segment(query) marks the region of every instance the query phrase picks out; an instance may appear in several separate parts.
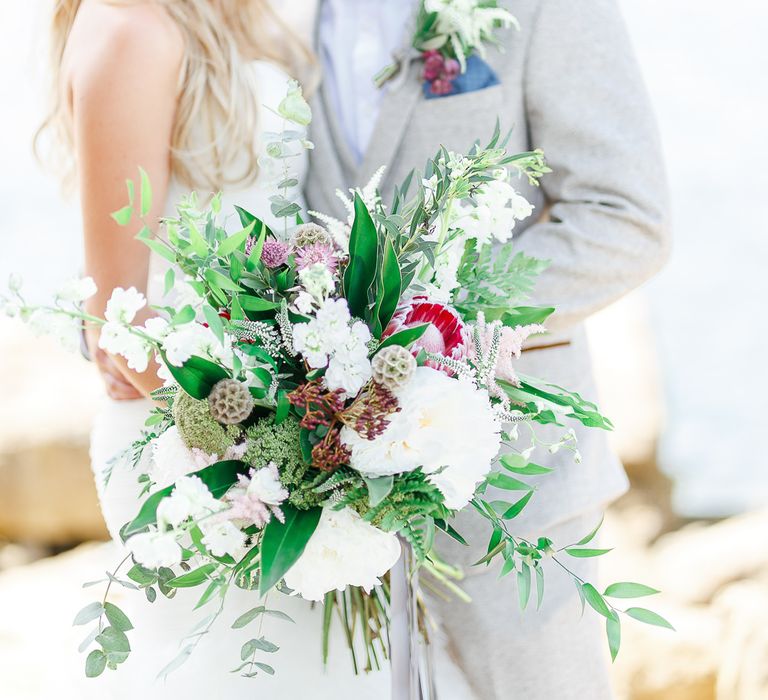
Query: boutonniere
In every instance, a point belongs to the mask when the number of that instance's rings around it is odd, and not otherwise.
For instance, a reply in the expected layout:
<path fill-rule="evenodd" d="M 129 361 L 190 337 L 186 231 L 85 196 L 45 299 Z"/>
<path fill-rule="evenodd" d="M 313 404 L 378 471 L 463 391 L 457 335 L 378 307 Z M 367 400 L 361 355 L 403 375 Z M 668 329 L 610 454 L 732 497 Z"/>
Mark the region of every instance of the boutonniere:
<path fill-rule="evenodd" d="M 424 62 L 422 77 L 430 86 L 430 91 L 437 95 L 449 94 L 453 89 L 453 80 L 467 70 L 467 59 L 475 52 L 484 58 L 486 44 L 499 44 L 495 34 L 496 30 L 507 27 L 520 28 L 516 18 L 508 11 L 498 6 L 498 0 L 421 0 L 419 7 L 411 48 L 420 55 Z M 378 73 L 374 79 L 379 88 L 400 71 L 404 62 L 402 57 Z"/>

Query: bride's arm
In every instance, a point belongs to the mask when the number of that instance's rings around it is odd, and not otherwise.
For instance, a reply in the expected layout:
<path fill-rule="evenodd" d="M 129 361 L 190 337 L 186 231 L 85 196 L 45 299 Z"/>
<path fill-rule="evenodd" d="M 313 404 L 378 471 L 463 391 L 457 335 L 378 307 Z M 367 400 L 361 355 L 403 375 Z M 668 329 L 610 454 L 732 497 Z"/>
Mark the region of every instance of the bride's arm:
<path fill-rule="evenodd" d="M 154 193 L 152 210 L 147 220 L 154 223 L 162 213 L 170 175 L 171 136 L 175 117 L 178 80 L 183 51 L 181 38 L 172 22 L 157 6 L 143 5 L 118 7 L 99 3 L 83 5 L 83 16 L 78 16 L 67 50 L 67 72 L 83 223 L 86 272 L 96 280 L 98 294 L 89 301 L 88 312 L 101 316 L 114 287 L 135 287 L 146 294 L 149 259 L 149 250 L 109 216 L 126 203 L 126 179 L 135 179 L 141 166 L 148 172 Z M 146 395 L 159 385 L 155 364 L 142 374 L 131 371 L 121 357 L 111 357 L 112 363 L 100 363 L 109 388 L 115 380 L 109 377 L 109 365 L 116 367 L 141 394 Z M 97 331 L 89 331 L 88 346 L 95 350 L 98 342 Z M 144 309 L 145 318 L 152 313 Z"/>

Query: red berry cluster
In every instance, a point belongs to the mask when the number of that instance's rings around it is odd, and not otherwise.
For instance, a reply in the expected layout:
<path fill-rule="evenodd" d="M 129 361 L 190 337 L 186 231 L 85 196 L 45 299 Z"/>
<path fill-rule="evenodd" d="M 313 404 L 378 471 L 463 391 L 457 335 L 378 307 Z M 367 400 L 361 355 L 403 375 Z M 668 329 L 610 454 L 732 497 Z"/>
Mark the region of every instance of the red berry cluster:
<path fill-rule="evenodd" d="M 321 380 L 316 379 L 298 387 L 288 395 L 288 399 L 291 404 L 304 410 L 304 414 L 300 422 L 301 426 L 308 430 L 313 430 L 319 426 L 331 426 L 339 412 L 343 410 L 345 401 L 343 389 L 330 392 L 323 387 Z"/>
<path fill-rule="evenodd" d="M 367 440 L 374 440 L 384 432 L 390 423 L 389 416 L 401 410 L 396 397 L 389 389 L 376 382 L 371 382 L 368 391 L 364 394 L 351 406 L 338 416 L 341 421 L 352 428 Z"/>
<path fill-rule="evenodd" d="M 444 57 L 438 50 L 430 50 L 423 52 L 424 66 L 423 79 L 430 83 L 430 93 L 437 95 L 443 95 L 450 94 L 453 90 L 453 81 L 460 73 L 460 64 L 456 59 Z"/>

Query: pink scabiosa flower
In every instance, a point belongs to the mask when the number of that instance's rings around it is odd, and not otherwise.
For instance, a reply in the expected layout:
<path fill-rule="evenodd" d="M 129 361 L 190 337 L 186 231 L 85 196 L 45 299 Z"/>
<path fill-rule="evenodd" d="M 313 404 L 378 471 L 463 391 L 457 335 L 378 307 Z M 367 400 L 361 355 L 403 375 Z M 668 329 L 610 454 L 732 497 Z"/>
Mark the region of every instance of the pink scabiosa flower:
<path fill-rule="evenodd" d="M 336 271 L 339 261 L 338 256 L 333 246 L 327 243 L 318 242 L 297 249 L 295 256 L 296 266 L 298 271 L 304 270 L 314 264 L 321 263 L 332 272 Z"/>
<path fill-rule="evenodd" d="M 382 339 L 406 329 L 428 324 L 426 331 L 410 348 L 415 356 L 421 350 L 457 361 L 465 358 L 469 351 L 469 340 L 468 333 L 460 316 L 454 309 L 445 304 L 431 301 L 426 296 L 418 296 L 413 298 L 395 314 L 382 335 Z M 430 360 L 426 363 L 435 369 L 439 369 L 452 376 L 453 372 L 441 364 Z"/>

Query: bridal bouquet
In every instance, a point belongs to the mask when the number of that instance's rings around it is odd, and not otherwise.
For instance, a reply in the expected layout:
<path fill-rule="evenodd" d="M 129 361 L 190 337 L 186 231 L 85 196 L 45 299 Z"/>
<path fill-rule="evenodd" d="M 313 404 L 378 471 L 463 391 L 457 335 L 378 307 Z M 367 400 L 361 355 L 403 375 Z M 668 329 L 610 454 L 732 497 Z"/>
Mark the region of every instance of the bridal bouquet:
<path fill-rule="evenodd" d="M 155 316 L 139 327 L 132 322 L 147 300 L 137 289 L 115 289 L 102 320 L 85 314 L 76 305 L 95 290 L 90 280 L 72 282 L 51 307 L 27 306 L 16 283 L 5 307 L 20 313 L 35 326 L 71 333 L 83 322 L 101 325 L 101 346 L 141 372 L 155 359 L 166 385 L 157 392 L 145 435 L 130 451 L 146 496 L 140 511 L 122 530 L 131 568 L 123 578 L 115 571 L 107 582 L 142 588 L 150 602 L 179 588 L 202 587 L 198 606 L 220 602 L 232 586 L 253 590 L 254 605 L 232 624 L 237 629 L 268 613 L 262 597 L 273 589 L 324 604 L 326 633 L 336 606 L 352 636 L 363 631 L 366 669 L 388 655 L 386 630 L 391 601 L 388 574 L 405 549 L 431 586 L 441 584 L 461 595 L 455 569 L 439 559 L 433 547 L 437 530 L 464 543 L 450 522 L 458 511 L 469 508 L 489 524 L 489 541 L 482 565 L 501 558 L 501 576 L 516 575 L 521 606 L 543 593 L 542 559 L 597 556 L 605 551 L 586 547 L 596 532 L 560 551 L 546 537 L 534 542 L 516 536 L 510 524 L 535 496 L 525 477 L 551 471 L 530 461 L 533 447 L 518 448 L 520 422 L 563 425 L 562 436 L 549 450 L 568 449 L 580 460 L 568 420 L 604 430 L 612 427 L 595 406 L 575 393 L 517 373 L 514 366 L 528 337 L 544 334 L 544 322 L 553 309 L 522 305 L 544 263 L 513 252 L 511 236 L 517 222 L 531 215 L 532 207 L 513 187 L 513 175 L 535 184 L 547 170 L 540 151 L 509 155 L 498 129 L 487 145 L 463 155 L 441 149 L 420 177 L 408 179 L 385 208 L 373 183 L 347 197 L 348 222 L 317 215 L 318 223 L 301 223 L 300 207 L 285 195 L 294 181 L 288 166 L 291 155 L 306 146 L 300 128 L 309 121 L 308 109 L 294 86 L 279 110 L 291 128 L 272 136 L 267 150 L 280 177 L 271 211 L 284 225 L 271 229 L 256 212 L 237 210 L 242 229 L 230 235 L 222 224 L 219 197 L 202 209 L 193 195 L 182 202 L 157 239 L 145 227 L 137 236 L 168 263 L 164 298 Z M 117 666 L 128 656 L 130 620 L 115 604 L 96 602 L 79 613 L 77 624 L 99 621 L 83 647 L 96 643 L 85 665 L 89 676 Z M 611 651 L 618 651 L 620 612 L 657 625 L 665 621 L 644 608 L 616 609 L 608 599 L 655 593 L 641 584 L 617 583 L 604 592 L 573 575 L 583 601 L 606 618 Z M 278 647 L 262 636 L 243 645 L 240 674 L 272 673 L 264 659 Z M 125 225 L 150 211 L 151 189 L 142 172 L 139 195 L 114 216 Z M 508 492 L 508 500 L 488 499 L 488 486 Z M 194 640 L 182 650 L 182 661 L 194 649 Z"/>

